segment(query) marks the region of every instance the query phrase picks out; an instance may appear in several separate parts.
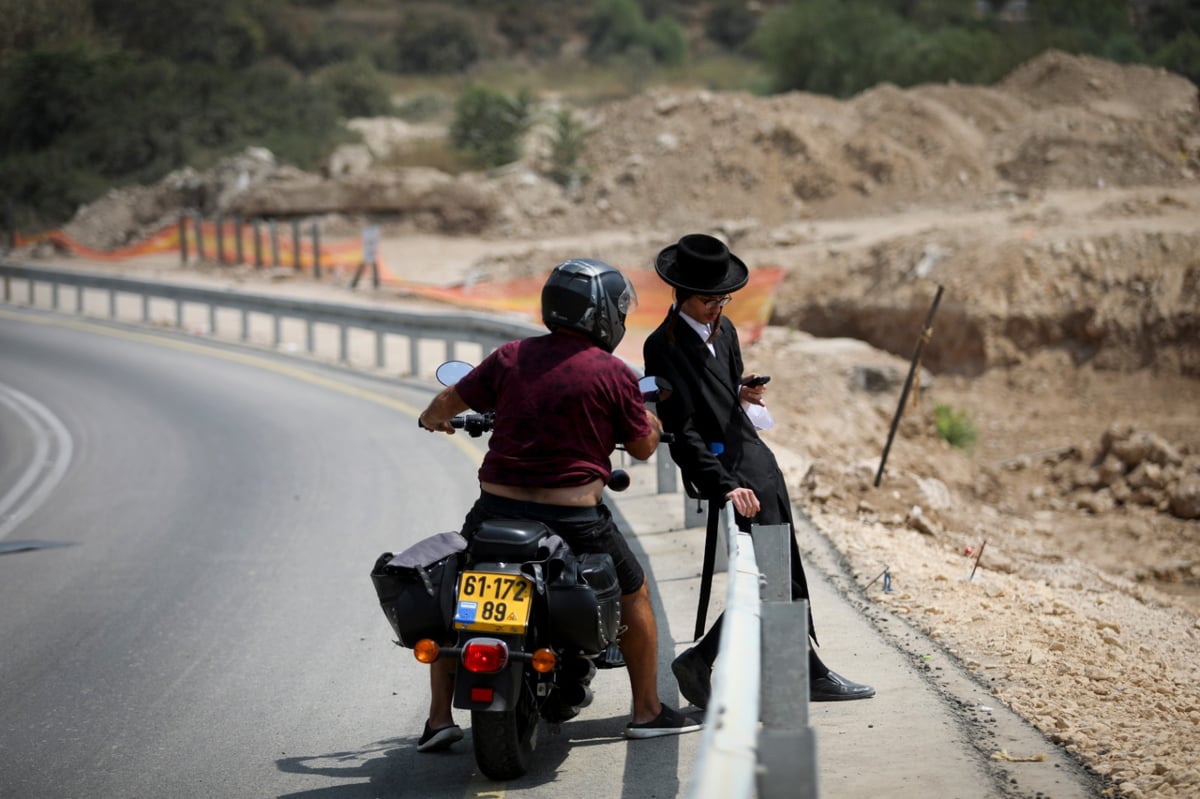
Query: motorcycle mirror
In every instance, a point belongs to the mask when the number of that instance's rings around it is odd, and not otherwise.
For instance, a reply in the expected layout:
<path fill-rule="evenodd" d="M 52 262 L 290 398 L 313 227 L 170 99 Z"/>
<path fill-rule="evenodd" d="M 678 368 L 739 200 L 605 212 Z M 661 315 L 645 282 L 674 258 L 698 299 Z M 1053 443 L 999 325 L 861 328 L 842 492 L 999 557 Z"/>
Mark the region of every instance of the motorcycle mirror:
<path fill-rule="evenodd" d="M 451 386 L 455 384 L 465 376 L 474 368 L 471 364 L 462 361 L 452 360 L 443 363 L 437 369 L 435 373 L 436 378 L 443 386 Z"/>
<path fill-rule="evenodd" d="M 656 402 L 669 396 L 672 389 L 669 383 L 663 378 L 652 376 L 645 376 L 638 381 L 639 390 L 642 394 L 645 402 Z"/>

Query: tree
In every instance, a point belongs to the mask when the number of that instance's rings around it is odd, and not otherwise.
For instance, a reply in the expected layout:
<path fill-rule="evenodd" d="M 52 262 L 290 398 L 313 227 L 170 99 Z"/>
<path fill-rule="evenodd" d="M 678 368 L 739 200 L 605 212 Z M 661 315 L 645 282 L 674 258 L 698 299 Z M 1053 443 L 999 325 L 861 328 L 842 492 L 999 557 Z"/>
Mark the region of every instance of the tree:
<path fill-rule="evenodd" d="M 465 89 L 456 104 L 455 115 L 449 133 L 452 145 L 486 167 L 495 167 L 518 160 L 522 154 L 521 137 L 532 125 L 533 95 L 524 89 L 515 96 L 472 84 Z"/>

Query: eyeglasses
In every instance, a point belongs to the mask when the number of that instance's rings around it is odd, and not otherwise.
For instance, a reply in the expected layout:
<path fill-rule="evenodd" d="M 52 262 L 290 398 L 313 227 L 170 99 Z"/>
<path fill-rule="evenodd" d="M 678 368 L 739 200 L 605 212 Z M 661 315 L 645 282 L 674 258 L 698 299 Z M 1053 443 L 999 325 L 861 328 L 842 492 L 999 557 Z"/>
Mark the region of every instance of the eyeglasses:
<path fill-rule="evenodd" d="M 702 296 L 698 298 L 705 307 L 711 309 L 720 308 L 725 306 L 732 300 L 732 296 L 728 295 L 708 298 Z"/>

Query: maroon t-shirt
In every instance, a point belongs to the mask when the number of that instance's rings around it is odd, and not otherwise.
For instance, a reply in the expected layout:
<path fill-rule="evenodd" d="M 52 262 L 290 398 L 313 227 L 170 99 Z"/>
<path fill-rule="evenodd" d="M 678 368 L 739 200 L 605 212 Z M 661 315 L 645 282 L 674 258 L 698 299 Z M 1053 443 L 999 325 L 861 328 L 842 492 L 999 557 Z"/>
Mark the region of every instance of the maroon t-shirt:
<path fill-rule="evenodd" d="M 612 469 L 609 457 L 615 446 L 652 434 L 635 374 L 627 364 L 584 338 L 562 333 L 554 333 L 504 344 L 455 385 L 458 394 L 475 412 L 495 411 L 496 415 L 488 451 L 479 472 L 479 480 L 504 485 L 548 487 L 579 486 L 598 478 L 608 481 Z"/>

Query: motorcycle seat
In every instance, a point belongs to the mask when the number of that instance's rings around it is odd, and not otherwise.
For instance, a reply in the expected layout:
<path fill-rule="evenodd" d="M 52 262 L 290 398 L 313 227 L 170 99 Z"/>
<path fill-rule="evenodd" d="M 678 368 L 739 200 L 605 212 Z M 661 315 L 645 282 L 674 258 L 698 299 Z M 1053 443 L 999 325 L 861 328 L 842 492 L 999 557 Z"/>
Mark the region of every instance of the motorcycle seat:
<path fill-rule="evenodd" d="M 481 524 L 472 541 L 472 551 L 476 560 L 491 558 L 508 562 L 523 562 L 538 559 L 540 544 L 553 533 L 544 523 L 530 520 L 490 520 Z"/>

